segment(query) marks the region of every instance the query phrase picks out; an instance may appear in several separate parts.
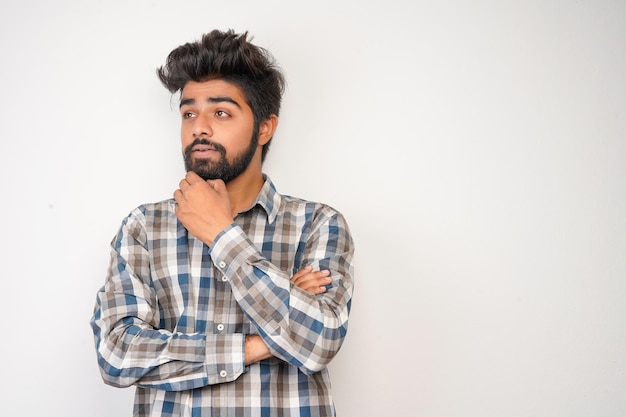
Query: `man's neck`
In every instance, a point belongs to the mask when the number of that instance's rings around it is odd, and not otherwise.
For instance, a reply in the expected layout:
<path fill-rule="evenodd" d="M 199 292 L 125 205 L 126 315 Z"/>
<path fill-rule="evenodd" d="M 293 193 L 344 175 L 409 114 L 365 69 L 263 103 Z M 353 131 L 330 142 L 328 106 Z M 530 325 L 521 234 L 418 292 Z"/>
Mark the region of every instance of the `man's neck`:
<path fill-rule="evenodd" d="M 226 185 L 229 195 L 233 217 L 235 217 L 237 214 L 250 208 L 256 199 L 264 183 L 260 162 L 258 165 L 253 161 L 245 171 Z"/>

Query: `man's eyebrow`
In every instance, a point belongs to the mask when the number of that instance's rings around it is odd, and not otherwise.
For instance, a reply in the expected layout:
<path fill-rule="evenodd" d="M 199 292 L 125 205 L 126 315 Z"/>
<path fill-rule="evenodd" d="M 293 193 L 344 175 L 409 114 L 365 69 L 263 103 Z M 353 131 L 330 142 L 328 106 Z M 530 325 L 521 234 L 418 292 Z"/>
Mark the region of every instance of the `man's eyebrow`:
<path fill-rule="evenodd" d="M 219 97 L 211 97 L 207 100 L 211 103 L 215 103 L 226 102 L 231 103 L 235 105 L 241 109 L 241 107 L 239 103 L 230 97 L 226 96 L 221 96 Z"/>
<path fill-rule="evenodd" d="M 179 106 L 179 108 L 181 108 L 185 105 L 191 105 L 195 103 L 195 99 L 181 99 Z"/>
<path fill-rule="evenodd" d="M 239 108 L 241 109 L 241 105 L 238 102 L 231 98 L 227 96 L 220 96 L 216 97 L 210 97 L 206 100 L 210 103 L 217 103 L 226 102 L 231 103 L 235 105 Z M 195 99 L 191 98 L 187 98 L 189 99 L 181 99 L 181 101 L 179 105 L 179 109 L 180 108 L 185 105 L 192 105 L 196 103 Z"/>

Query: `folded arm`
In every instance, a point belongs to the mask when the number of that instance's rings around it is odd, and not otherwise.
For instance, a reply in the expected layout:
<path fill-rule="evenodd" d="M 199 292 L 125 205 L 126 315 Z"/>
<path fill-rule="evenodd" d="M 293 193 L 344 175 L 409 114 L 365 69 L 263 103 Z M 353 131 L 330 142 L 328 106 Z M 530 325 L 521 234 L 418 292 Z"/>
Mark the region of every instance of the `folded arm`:
<path fill-rule="evenodd" d="M 317 372 L 325 367 L 339 350 L 346 335 L 353 288 L 352 268 L 353 244 L 347 225 L 342 215 L 325 206 L 317 214 L 303 237 L 302 262 L 298 267 L 310 266 L 314 271 L 328 271 L 333 284 L 321 294 L 313 294 L 298 287 L 288 274 L 280 270 L 261 254 L 238 226 L 234 223 L 216 237 L 211 248 L 211 257 L 215 265 L 230 281 L 234 297 L 247 316 L 256 326 L 263 340 L 273 355 L 297 366 L 307 373 Z"/>
<path fill-rule="evenodd" d="M 105 383 L 122 388 L 134 384 L 169 390 L 184 390 L 234 380 L 245 370 L 244 357 L 245 336 L 241 334 L 216 334 L 196 333 L 188 334 L 162 329 L 156 290 L 151 284 L 150 262 L 143 209 L 136 209 L 124 222 L 112 244 L 111 258 L 107 282 L 98 292 L 94 313 L 91 321 L 101 373 Z"/>

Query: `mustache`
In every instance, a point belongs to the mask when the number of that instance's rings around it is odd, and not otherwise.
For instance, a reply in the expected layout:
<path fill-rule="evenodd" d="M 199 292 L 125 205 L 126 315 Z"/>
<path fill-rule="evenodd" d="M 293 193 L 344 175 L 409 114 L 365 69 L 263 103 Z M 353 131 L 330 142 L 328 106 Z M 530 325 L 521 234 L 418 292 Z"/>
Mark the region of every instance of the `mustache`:
<path fill-rule="evenodd" d="M 226 151 L 225 147 L 218 143 L 209 140 L 205 138 L 196 138 L 192 143 L 185 148 L 184 153 L 185 156 L 189 156 L 191 153 L 194 146 L 199 145 L 207 145 L 211 147 L 220 153 L 225 158 Z"/>

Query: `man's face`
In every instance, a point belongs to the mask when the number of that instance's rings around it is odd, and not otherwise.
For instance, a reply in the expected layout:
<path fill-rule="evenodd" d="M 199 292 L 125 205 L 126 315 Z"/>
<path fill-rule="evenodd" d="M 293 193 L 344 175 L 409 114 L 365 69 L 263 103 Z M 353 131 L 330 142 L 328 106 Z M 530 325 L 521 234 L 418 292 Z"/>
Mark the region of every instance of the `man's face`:
<path fill-rule="evenodd" d="M 182 90 L 180 106 L 181 121 L 181 137 L 185 167 L 186 170 L 196 172 L 202 179 L 221 179 L 226 183 L 237 177 L 246 170 L 258 149 L 258 131 L 255 131 L 253 114 L 241 91 L 237 86 L 222 80 L 212 80 L 204 82 L 188 82 Z"/>

